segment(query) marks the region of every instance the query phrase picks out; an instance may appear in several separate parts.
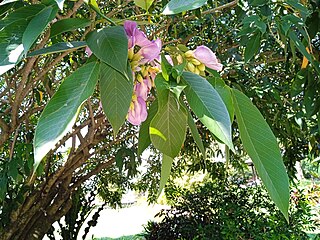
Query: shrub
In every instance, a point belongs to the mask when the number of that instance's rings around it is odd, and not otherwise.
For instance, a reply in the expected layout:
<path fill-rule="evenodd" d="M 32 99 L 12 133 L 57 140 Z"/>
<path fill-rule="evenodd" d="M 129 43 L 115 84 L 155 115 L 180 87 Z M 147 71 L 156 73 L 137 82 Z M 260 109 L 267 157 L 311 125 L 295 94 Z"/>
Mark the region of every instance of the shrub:
<path fill-rule="evenodd" d="M 301 230 L 306 228 L 312 230 L 310 209 L 307 201 L 302 194 L 296 190 L 292 191 L 292 195 L 290 209 L 290 223 L 288 223 L 280 212 L 275 206 L 262 186 L 250 186 L 228 182 L 217 181 L 215 182 L 208 182 L 202 185 L 198 184 L 193 187 L 192 190 L 184 190 L 181 196 L 175 199 L 176 203 L 168 210 L 162 210 L 156 216 L 163 218 L 160 222 L 149 222 L 145 228 L 146 233 L 145 238 L 151 240 L 159 239 L 163 240 L 182 239 L 253 239 L 257 240 L 262 239 L 308 239 L 307 235 Z"/>

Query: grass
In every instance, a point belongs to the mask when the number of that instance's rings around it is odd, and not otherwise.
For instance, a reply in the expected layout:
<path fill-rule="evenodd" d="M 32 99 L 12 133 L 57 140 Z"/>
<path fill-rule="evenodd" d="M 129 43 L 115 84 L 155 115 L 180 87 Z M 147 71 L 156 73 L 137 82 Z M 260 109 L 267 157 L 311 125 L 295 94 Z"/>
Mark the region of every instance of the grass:
<path fill-rule="evenodd" d="M 119 238 L 111 238 L 107 237 L 99 238 L 94 238 L 94 240 L 141 240 L 145 239 L 141 236 L 137 235 L 130 235 L 126 236 L 123 236 Z"/>

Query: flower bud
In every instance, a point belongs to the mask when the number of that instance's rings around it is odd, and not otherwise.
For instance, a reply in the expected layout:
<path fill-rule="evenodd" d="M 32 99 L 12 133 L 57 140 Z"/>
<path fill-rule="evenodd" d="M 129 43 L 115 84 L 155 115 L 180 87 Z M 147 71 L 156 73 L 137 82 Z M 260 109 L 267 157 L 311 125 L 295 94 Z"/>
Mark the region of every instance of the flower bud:
<path fill-rule="evenodd" d="M 131 62 L 130 63 L 131 69 L 134 70 L 135 70 L 138 65 L 139 61 L 133 61 Z"/>
<path fill-rule="evenodd" d="M 180 55 L 179 54 L 176 58 L 179 64 L 181 64 L 183 61 L 183 57 Z"/>
<path fill-rule="evenodd" d="M 129 49 L 128 52 L 128 59 L 131 60 L 133 58 L 134 54 L 134 48 L 133 47 Z"/>
<path fill-rule="evenodd" d="M 148 74 L 148 69 L 149 67 L 144 66 L 143 64 L 141 67 L 141 72 L 143 77 L 146 77 Z"/>
<path fill-rule="evenodd" d="M 200 70 L 196 67 L 194 69 L 194 73 L 199 75 L 200 74 Z"/>
<path fill-rule="evenodd" d="M 138 74 L 136 78 L 138 81 L 138 82 L 142 83 L 143 81 L 143 76 L 142 78 L 141 74 Z"/>
<path fill-rule="evenodd" d="M 137 101 L 137 97 L 134 93 L 132 96 L 132 102 L 133 102 Z"/>
<path fill-rule="evenodd" d="M 193 51 L 191 50 L 189 50 L 183 54 L 185 54 L 185 57 L 189 58 L 193 57 Z"/>
<path fill-rule="evenodd" d="M 202 62 L 201 64 L 197 66 L 199 70 L 203 72 L 204 70 L 205 72 L 205 66 Z"/>
<path fill-rule="evenodd" d="M 188 62 L 187 65 L 188 70 L 192 72 L 194 72 L 195 68 L 195 66 L 190 62 Z"/>
<path fill-rule="evenodd" d="M 137 53 L 133 55 L 132 60 L 135 61 L 139 61 L 142 57 L 139 53 Z"/>
<path fill-rule="evenodd" d="M 192 59 L 191 60 L 191 61 L 193 64 L 197 66 L 201 64 L 201 62 L 194 58 Z"/>
<path fill-rule="evenodd" d="M 134 110 L 134 103 L 132 102 L 130 102 L 130 105 L 129 110 Z"/>

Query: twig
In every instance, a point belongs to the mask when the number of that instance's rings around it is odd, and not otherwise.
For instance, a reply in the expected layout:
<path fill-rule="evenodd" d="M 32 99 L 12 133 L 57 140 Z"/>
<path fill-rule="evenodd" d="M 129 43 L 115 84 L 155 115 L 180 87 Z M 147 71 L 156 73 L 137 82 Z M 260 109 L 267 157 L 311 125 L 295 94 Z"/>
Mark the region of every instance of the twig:
<path fill-rule="evenodd" d="M 217 7 L 215 8 L 204 11 L 200 14 L 203 14 L 204 15 L 213 13 L 218 12 L 225 9 L 229 8 L 233 8 L 236 7 L 239 1 L 240 0 L 235 0 L 231 2 Z M 196 18 L 196 16 L 194 15 L 190 15 L 192 16 L 188 16 L 184 19 L 187 20 L 191 20 Z"/>
<path fill-rule="evenodd" d="M 88 131 L 89 138 L 89 142 L 93 142 L 92 141 L 94 137 L 95 123 L 94 114 L 91 104 L 92 104 L 90 100 L 90 98 L 88 98 L 87 103 L 89 111 L 89 116 L 91 120 L 92 128 L 89 128 Z"/>
<path fill-rule="evenodd" d="M 213 9 L 205 10 L 207 11 L 202 12 L 202 14 L 208 14 L 216 12 L 223 10 L 227 8 L 231 8 L 236 7 L 239 1 L 240 0 L 235 0 L 231 2 L 217 7 Z"/>
<path fill-rule="evenodd" d="M 62 16 L 61 15 L 57 17 L 59 20 L 69 18 L 77 11 L 84 2 L 84 0 L 80 0 L 76 2 L 71 10 L 68 11 L 66 15 Z"/>
<path fill-rule="evenodd" d="M 91 176 L 95 175 L 101 171 L 103 169 L 107 167 L 112 165 L 115 161 L 115 160 L 116 159 L 112 158 L 108 161 L 103 163 L 98 164 L 98 166 L 87 174 L 81 177 L 77 180 L 75 182 L 71 187 L 73 192 L 77 187 L 78 187 L 85 181 L 91 177 Z"/>
<path fill-rule="evenodd" d="M 13 140 L 11 145 L 9 159 L 11 162 L 13 155 L 15 143 L 19 133 L 19 130 L 21 125 L 20 123 L 16 129 Z"/>

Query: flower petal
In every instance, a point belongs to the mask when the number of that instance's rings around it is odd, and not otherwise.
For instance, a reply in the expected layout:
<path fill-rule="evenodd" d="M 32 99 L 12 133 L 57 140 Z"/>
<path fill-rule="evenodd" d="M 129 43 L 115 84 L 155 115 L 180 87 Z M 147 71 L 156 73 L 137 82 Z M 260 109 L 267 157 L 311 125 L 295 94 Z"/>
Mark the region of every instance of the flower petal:
<path fill-rule="evenodd" d="M 128 20 L 124 22 L 124 28 L 127 35 L 128 36 L 130 37 L 134 35 L 135 28 L 136 30 L 137 28 L 137 23 L 133 21 L 128 21 Z"/>
<path fill-rule="evenodd" d="M 202 45 L 203 46 L 198 46 L 194 52 L 194 57 L 201 62 L 206 66 L 210 68 L 215 70 L 220 71 L 222 70 L 223 66 L 221 63 L 219 63 L 217 58 L 215 54 L 207 47 Z"/>
<path fill-rule="evenodd" d="M 171 64 L 173 67 L 173 64 L 174 66 L 173 61 L 170 55 L 165 55 L 165 57 L 169 64 Z"/>
<path fill-rule="evenodd" d="M 124 23 L 124 27 L 126 34 L 128 38 L 128 47 L 129 49 L 133 47 L 135 44 L 135 35 L 134 37 L 135 32 L 137 29 L 137 23 L 133 21 L 125 21 Z"/>
<path fill-rule="evenodd" d="M 134 108 L 129 110 L 128 116 L 128 120 L 131 124 L 135 125 L 139 125 L 144 121 L 146 120 L 147 116 L 147 107 L 146 103 L 141 97 L 137 97 L 137 99 L 138 100 L 134 101 Z"/>
<path fill-rule="evenodd" d="M 136 83 L 135 88 L 135 94 L 137 97 L 141 97 L 142 99 L 146 101 L 147 99 L 148 94 L 150 89 L 148 85 L 149 85 L 148 81 L 149 80 L 145 79 L 141 82 Z"/>
<path fill-rule="evenodd" d="M 157 43 L 153 42 L 149 43 L 151 44 L 145 46 L 140 49 L 138 53 L 142 55 L 144 59 L 143 59 L 142 63 L 145 63 L 150 62 L 159 57 L 161 48 L 158 47 Z"/>
<path fill-rule="evenodd" d="M 87 46 L 85 49 L 85 52 L 88 56 L 89 58 L 92 54 L 92 53 L 91 49 Z"/>
<path fill-rule="evenodd" d="M 138 29 L 136 29 L 134 33 L 135 43 L 135 45 L 139 45 L 137 46 L 143 47 L 150 44 L 151 42 L 152 41 L 148 40 L 146 35 L 145 34 L 145 33 Z"/>

